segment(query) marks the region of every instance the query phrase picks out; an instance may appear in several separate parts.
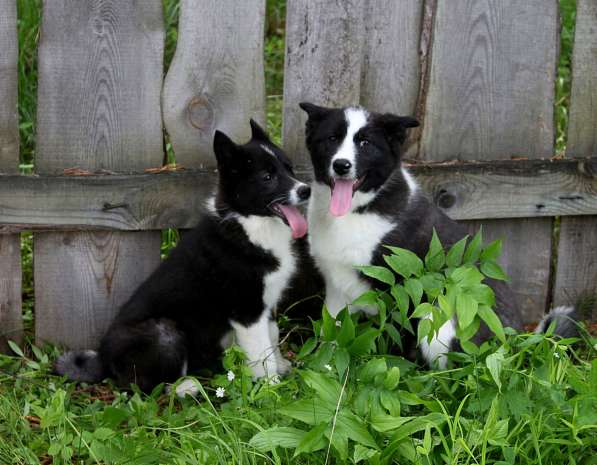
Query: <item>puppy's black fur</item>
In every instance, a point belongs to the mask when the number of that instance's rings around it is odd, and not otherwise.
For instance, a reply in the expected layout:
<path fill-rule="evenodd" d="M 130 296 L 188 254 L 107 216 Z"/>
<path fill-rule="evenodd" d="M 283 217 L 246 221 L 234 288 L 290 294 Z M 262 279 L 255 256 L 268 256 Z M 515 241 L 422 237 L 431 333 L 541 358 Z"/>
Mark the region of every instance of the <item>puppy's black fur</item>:
<path fill-rule="evenodd" d="M 266 217 L 282 216 L 276 205 L 292 203 L 290 193 L 298 186 L 304 188 L 299 195 L 304 200 L 309 196 L 308 187 L 295 180 L 290 161 L 279 147 L 275 146 L 257 124 L 251 120 L 252 138 L 246 145 L 238 146 L 224 134 L 216 130 L 214 141 L 214 149 L 218 162 L 219 180 L 214 209 L 204 214 L 195 228 L 183 236 L 179 244 L 123 306 L 102 340 L 98 351 L 68 352 L 59 359 L 56 365 L 57 372 L 78 381 L 97 382 L 106 377 L 114 378 L 122 387 L 134 383 L 146 392 L 161 382 L 172 382 L 182 375 L 208 367 L 213 367 L 222 351 L 221 340 L 231 329 L 231 321 L 247 326 L 259 319 L 266 310 L 264 304 L 264 277 L 280 266 L 276 256 L 251 242 L 238 218 L 251 216 Z"/>
<path fill-rule="evenodd" d="M 347 108 L 326 108 L 303 102 L 300 107 L 309 114 L 306 126 L 306 141 L 314 169 L 313 194 L 309 205 L 310 242 L 316 264 L 325 272 L 326 288 L 333 291 L 335 306 L 339 308 L 337 296 L 343 294 L 343 305 L 349 304 L 356 296 L 342 289 L 358 289 L 359 285 L 334 282 L 333 275 L 343 265 L 346 269 L 345 277 L 349 275 L 351 265 L 386 265 L 383 256 L 389 254 L 384 245 L 398 246 L 412 251 L 424 259 L 435 228 L 444 247 L 449 247 L 464 237 L 467 233 L 463 227 L 445 215 L 417 185 L 407 172 L 401 167 L 401 148 L 406 138 L 408 129 L 420 125 L 413 117 L 371 112 L 359 107 Z M 486 278 L 486 283 L 493 288 L 496 299 L 495 310 L 504 325 L 520 331 L 524 326 L 512 291 L 506 283 Z M 341 245 L 335 253 L 332 249 L 334 243 L 345 244 L 344 250 L 353 246 L 353 237 L 358 237 L 365 250 L 372 250 L 368 263 L 342 263 Z M 334 188 L 340 182 L 352 182 L 353 196 L 351 210 L 333 213 Z M 387 221 L 391 228 L 377 243 L 367 245 L 369 226 L 357 217 L 363 217 Z M 318 243 L 328 228 L 340 225 L 333 238 L 328 239 L 330 246 L 322 246 Z M 488 338 L 491 332 L 483 325 L 474 340 L 478 342 Z M 570 335 L 570 330 L 574 325 L 560 325 L 561 335 Z M 354 279 L 371 282 L 370 278 L 354 273 Z M 319 203 L 330 203 L 330 212 L 326 212 L 327 206 Z M 450 349 L 457 348 L 455 339 Z M 328 308 L 334 307 L 334 302 L 329 302 Z M 325 225 L 323 231 L 318 222 Z"/>

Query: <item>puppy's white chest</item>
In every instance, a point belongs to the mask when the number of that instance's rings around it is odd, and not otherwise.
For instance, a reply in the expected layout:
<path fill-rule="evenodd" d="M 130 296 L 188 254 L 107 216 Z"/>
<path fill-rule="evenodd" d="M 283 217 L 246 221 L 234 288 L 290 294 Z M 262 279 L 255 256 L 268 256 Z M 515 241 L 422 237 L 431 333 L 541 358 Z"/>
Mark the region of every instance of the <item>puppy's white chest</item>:
<path fill-rule="evenodd" d="M 296 269 L 296 259 L 293 253 L 291 231 L 280 219 L 273 217 L 249 216 L 247 217 L 239 217 L 238 220 L 243 227 L 251 243 L 271 253 L 279 262 L 278 268 L 264 276 L 264 285 L 263 298 L 265 309 L 273 310 L 276 306 Z"/>
<path fill-rule="evenodd" d="M 310 249 L 317 265 L 323 274 L 326 284 L 326 301 L 330 310 L 335 312 L 351 302 L 368 289 L 368 285 L 360 278 L 354 266 L 371 264 L 373 253 L 383 239 L 395 226 L 393 222 L 382 216 L 372 213 L 359 214 L 350 212 L 341 217 L 334 217 L 328 212 L 329 198 L 329 189 L 323 186 L 315 184 L 309 208 L 309 223 L 310 231 L 309 235 Z"/>

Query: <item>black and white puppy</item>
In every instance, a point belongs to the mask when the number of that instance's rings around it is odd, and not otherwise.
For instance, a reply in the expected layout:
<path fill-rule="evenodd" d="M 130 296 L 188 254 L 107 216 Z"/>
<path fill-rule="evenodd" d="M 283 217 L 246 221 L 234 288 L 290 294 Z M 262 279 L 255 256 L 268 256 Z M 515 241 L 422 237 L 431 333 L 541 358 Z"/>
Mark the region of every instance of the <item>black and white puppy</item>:
<path fill-rule="evenodd" d="M 401 146 L 405 140 L 407 129 L 419 126 L 415 118 L 370 112 L 360 107 L 330 109 L 302 102 L 300 107 L 307 112 L 306 141 L 314 169 L 314 179 L 308 213 L 310 251 L 325 280 L 326 306 L 333 316 L 371 287 L 371 281 L 357 271 L 355 265 L 386 265 L 382 256 L 388 252 L 382 245 L 391 245 L 411 250 L 423 259 L 427 252 L 434 227 L 445 247 L 449 247 L 466 235 L 464 228 L 444 214 L 419 187 L 413 178 L 401 165 Z M 438 335 L 428 344 L 426 338 L 421 344 L 421 352 L 427 363 L 438 362 L 442 368 L 446 363 L 445 353 L 457 349 L 455 321 L 448 321 L 441 328 Z M 496 296 L 496 311 L 504 325 L 518 330 L 522 330 L 522 320 L 511 290 L 504 282 L 489 279 L 485 282 L 492 287 Z M 476 341 L 484 340 L 490 335 L 488 329 L 482 326 Z M 553 317 L 564 320 L 569 312 L 560 309 Z M 371 312 L 377 309 L 357 308 L 348 307 L 352 310 Z"/>
<path fill-rule="evenodd" d="M 289 159 L 255 122 L 251 121 L 252 139 L 244 145 L 237 145 L 222 132 L 215 131 L 214 146 L 219 175 L 217 191 L 197 226 L 182 238 L 181 242 L 123 306 L 102 340 L 98 351 L 67 352 L 57 360 L 56 371 L 77 381 L 96 382 L 110 376 L 122 387 L 134 382 L 146 392 L 161 382 L 173 382 L 178 378 L 214 364 L 231 332 L 245 354 L 255 377 L 273 376 L 286 373 L 291 365 L 278 350 L 278 328 L 274 318 L 276 307 L 298 267 L 293 240 L 307 234 L 307 223 L 296 206 L 310 197 L 310 188 L 296 179 Z"/>

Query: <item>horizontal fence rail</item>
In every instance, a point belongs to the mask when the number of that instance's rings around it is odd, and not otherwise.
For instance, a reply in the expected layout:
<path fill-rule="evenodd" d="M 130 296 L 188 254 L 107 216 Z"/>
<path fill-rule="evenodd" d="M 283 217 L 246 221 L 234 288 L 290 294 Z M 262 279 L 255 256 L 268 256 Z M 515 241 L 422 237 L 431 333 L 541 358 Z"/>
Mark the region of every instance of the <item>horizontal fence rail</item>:
<path fill-rule="evenodd" d="M 113 174 L 73 176 L 34 176 L 0 175 L 0 235 L 26 230 L 82 230 L 109 229 L 125 231 L 157 230 L 169 228 L 191 228 L 196 224 L 207 197 L 212 193 L 216 178 L 214 170 L 184 170 L 155 174 Z M 451 217 L 458 220 L 517 218 L 597 214 L 597 157 L 584 159 L 528 160 L 512 160 L 492 162 L 463 162 L 407 165 L 434 202 Z M 302 179 L 309 180 L 309 172 L 298 168 L 297 173 Z"/>

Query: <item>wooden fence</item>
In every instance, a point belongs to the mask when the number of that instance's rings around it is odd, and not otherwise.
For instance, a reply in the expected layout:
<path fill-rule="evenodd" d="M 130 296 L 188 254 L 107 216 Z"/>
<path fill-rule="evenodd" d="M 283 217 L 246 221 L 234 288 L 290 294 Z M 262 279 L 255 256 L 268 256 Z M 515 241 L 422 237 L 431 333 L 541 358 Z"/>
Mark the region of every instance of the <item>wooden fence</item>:
<path fill-rule="evenodd" d="M 37 341 L 49 341 L 75 347 L 94 347 L 119 306 L 159 262 L 160 228 L 190 228 L 214 179 L 211 139 L 217 127 L 240 141 L 249 137 L 248 118 L 265 121 L 263 45 L 266 0 L 182 0 L 177 52 L 164 80 L 162 71 L 165 33 L 161 0 L 44 0 L 39 52 L 37 143 L 34 176 L 18 176 L 18 154 L 16 0 L 0 0 L 0 203 L 0 339 L 20 340 L 22 329 L 21 306 L 20 230 L 34 230 L 35 329 Z M 594 0 L 578 0 L 571 110 L 566 159 L 554 158 L 554 93 L 559 44 L 558 0 L 364 0 L 360 1 L 288 0 L 283 140 L 300 171 L 308 175 L 309 164 L 304 142 L 304 115 L 296 104 L 304 100 L 330 106 L 360 103 L 375 110 L 417 115 L 423 125 L 411 137 L 408 158 L 414 162 L 413 171 L 441 208 L 454 218 L 468 221 L 471 231 L 483 223 L 486 238 L 504 238 L 503 261 L 528 322 L 537 320 L 549 305 L 573 303 L 583 293 L 597 293 L 597 113 L 597 5 Z M 179 163 L 188 169 L 180 173 L 146 174 L 144 170 L 164 163 L 163 130 L 167 130 Z M 89 176 L 68 176 L 70 167 L 96 174 Z M 561 216 L 558 234 L 554 234 L 554 217 Z"/>

